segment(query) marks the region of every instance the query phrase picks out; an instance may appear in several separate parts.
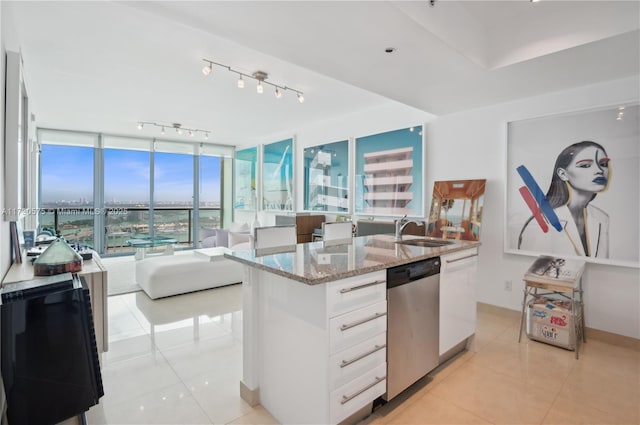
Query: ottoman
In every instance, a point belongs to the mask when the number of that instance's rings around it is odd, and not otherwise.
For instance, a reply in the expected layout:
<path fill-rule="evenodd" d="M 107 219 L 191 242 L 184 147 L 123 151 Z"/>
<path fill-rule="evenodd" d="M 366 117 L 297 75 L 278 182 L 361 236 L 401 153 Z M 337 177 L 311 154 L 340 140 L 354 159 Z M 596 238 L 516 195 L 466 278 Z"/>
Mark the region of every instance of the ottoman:
<path fill-rule="evenodd" d="M 242 282 L 242 265 L 237 262 L 227 259 L 222 255 L 199 255 L 193 252 L 182 255 L 164 255 L 147 258 L 136 262 L 136 282 L 147 294 L 150 298 L 154 299 L 206 289 Z"/>

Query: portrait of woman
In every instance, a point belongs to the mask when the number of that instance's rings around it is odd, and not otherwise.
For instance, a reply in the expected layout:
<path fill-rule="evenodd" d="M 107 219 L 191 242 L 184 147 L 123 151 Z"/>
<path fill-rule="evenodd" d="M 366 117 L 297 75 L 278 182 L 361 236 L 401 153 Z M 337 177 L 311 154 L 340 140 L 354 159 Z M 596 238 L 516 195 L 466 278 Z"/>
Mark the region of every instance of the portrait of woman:
<path fill-rule="evenodd" d="M 554 164 L 551 182 L 546 197 L 561 225 L 561 231 L 551 227 L 546 234 L 532 216 L 526 221 L 520 232 L 518 239 L 518 249 L 531 251 L 550 252 L 556 254 L 609 258 L 609 216 L 604 210 L 590 204 L 598 194 L 607 190 L 611 181 L 611 162 L 603 146 L 593 141 L 581 141 L 565 148 L 558 156 Z"/>

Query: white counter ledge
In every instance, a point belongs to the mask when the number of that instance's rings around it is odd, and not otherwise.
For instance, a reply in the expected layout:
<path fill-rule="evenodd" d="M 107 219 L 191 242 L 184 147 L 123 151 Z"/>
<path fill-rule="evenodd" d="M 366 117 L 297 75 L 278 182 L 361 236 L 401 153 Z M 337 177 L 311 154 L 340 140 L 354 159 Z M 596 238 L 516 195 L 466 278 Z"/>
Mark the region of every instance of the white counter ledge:
<path fill-rule="evenodd" d="M 325 242 L 315 242 L 297 245 L 284 252 L 269 251 L 265 250 L 262 254 L 256 250 L 238 250 L 224 256 L 229 259 L 294 280 L 310 285 L 314 285 L 359 275 L 421 260 L 455 252 L 480 245 L 480 242 L 449 240 L 450 244 L 439 247 L 423 247 L 396 243 L 393 235 L 382 234 L 352 238 L 349 243 L 340 244 Z M 402 240 L 417 239 L 426 239 L 418 236 L 405 235 Z"/>

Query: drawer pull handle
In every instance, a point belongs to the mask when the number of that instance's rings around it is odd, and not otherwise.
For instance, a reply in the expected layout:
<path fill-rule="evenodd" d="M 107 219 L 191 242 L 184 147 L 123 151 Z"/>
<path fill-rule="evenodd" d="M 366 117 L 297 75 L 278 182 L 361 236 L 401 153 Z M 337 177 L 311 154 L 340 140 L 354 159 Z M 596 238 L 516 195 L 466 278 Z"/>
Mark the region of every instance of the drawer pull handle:
<path fill-rule="evenodd" d="M 340 329 L 341 331 L 345 331 L 352 328 L 373 320 L 377 319 L 380 317 L 386 316 L 388 314 L 385 312 L 383 313 L 376 313 L 372 316 L 349 324 L 345 324 L 341 325 Z"/>
<path fill-rule="evenodd" d="M 356 286 L 348 288 L 344 288 L 339 291 L 342 294 L 353 291 L 366 288 L 372 286 L 373 286 L 387 282 L 384 280 L 376 280 L 376 281 Z"/>
<path fill-rule="evenodd" d="M 386 376 L 380 377 L 376 376 L 374 382 L 370 384 L 358 391 L 349 396 L 343 395 L 341 402 L 342 406 L 348 402 L 359 395 L 378 384 L 386 379 Z"/>
<path fill-rule="evenodd" d="M 375 347 L 371 350 L 356 357 L 350 360 L 343 360 L 340 365 L 341 369 L 364 358 L 386 347 L 386 343 L 381 345 L 375 345 Z"/>
<path fill-rule="evenodd" d="M 474 254 L 470 255 L 455 259 L 451 260 L 446 260 L 447 263 L 452 263 L 463 260 L 474 257 L 478 256 L 477 252 L 476 254 Z"/>

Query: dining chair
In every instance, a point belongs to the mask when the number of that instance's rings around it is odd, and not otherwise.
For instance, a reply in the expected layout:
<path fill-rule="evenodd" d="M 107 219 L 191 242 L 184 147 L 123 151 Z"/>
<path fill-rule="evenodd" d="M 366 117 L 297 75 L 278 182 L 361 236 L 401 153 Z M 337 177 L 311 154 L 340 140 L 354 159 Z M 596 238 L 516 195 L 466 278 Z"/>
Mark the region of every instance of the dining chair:
<path fill-rule="evenodd" d="M 323 235 L 323 241 L 341 240 L 352 239 L 352 221 L 341 221 L 339 222 L 326 222 L 322 223 Z"/>
<path fill-rule="evenodd" d="M 287 246 L 295 246 L 297 243 L 297 233 L 295 225 L 286 225 L 282 226 L 276 226 L 256 227 L 254 230 L 254 248 L 257 249 L 273 248 Z"/>

